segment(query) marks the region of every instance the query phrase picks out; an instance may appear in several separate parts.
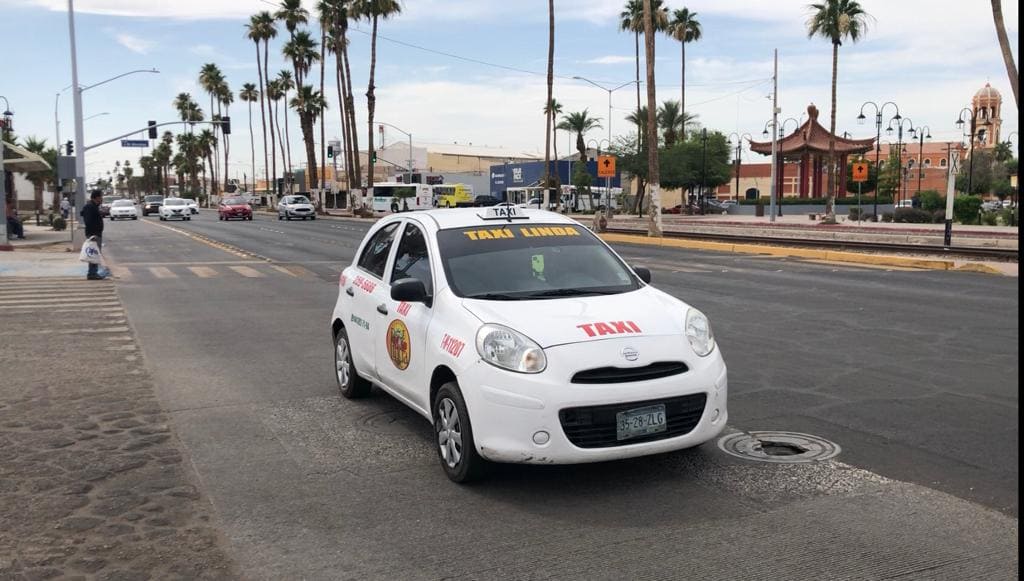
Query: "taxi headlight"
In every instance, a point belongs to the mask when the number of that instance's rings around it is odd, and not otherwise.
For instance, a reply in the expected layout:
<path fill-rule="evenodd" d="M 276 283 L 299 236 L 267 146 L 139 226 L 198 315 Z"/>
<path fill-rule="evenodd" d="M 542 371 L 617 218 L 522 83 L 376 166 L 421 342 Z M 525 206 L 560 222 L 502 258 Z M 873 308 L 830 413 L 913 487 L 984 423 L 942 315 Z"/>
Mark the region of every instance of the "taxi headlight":
<path fill-rule="evenodd" d="M 525 373 L 541 373 L 546 367 L 546 356 L 542 348 L 532 340 L 524 335 L 505 326 L 494 324 L 485 324 L 479 330 L 476 337 L 476 344 L 478 352 L 483 360 L 497 367 L 516 372 Z"/>
<path fill-rule="evenodd" d="M 686 315 L 685 333 L 691 347 L 698 356 L 703 357 L 711 353 L 715 346 L 713 334 L 708 319 L 703 313 L 696 309 L 691 308 Z"/>

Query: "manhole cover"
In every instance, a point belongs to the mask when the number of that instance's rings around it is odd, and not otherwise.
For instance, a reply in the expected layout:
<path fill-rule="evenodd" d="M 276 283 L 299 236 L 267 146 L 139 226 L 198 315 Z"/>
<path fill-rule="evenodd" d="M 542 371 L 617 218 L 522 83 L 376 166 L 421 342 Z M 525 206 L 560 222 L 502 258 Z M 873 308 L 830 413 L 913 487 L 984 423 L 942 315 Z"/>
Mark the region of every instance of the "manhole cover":
<path fill-rule="evenodd" d="M 720 449 L 731 455 L 750 460 L 774 463 L 803 463 L 826 460 L 836 456 L 842 451 L 839 445 L 819 437 L 802 433 L 779 431 L 753 431 L 729 434 L 719 439 L 718 444 Z"/>
<path fill-rule="evenodd" d="M 408 434 L 411 429 L 410 417 L 416 417 L 411 415 L 403 410 L 388 410 L 370 413 L 360 418 L 358 422 L 362 429 L 370 432 L 386 434 Z"/>

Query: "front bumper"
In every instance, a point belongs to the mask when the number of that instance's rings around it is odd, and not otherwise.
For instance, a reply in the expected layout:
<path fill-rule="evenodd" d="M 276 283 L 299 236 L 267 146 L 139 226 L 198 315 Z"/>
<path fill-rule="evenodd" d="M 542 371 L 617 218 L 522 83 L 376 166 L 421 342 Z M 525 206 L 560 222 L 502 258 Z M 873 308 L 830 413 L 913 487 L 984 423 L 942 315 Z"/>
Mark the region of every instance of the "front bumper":
<path fill-rule="evenodd" d="M 540 374 L 530 375 L 507 372 L 479 360 L 460 375 L 460 384 L 468 407 L 478 453 L 489 460 L 510 463 L 561 464 L 603 461 L 660 453 L 697 446 L 714 438 L 723 430 L 728 420 L 727 401 L 727 370 L 718 348 L 706 358 L 684 355 L 684 337 L 634 337 L 560 346 L 547 349 L 548 368 Z M 625 440 L 598 447 L 581 447 L 570 441 L 559 415 L 562 410 L 626 403 L 615 408 L 625 410 L 660 402 L 686 400 L 699 402 L 702 394 L 706 398 L 702 409 L 690 410 L 690 423 L 680 430 L 669 412 L 667 437 L 637 441 Z M 685 373 L 657 379 L 613 384 L 578 384 L 570 381 L 576 371 L 613 365 L 619 367 L 645 366 L 656 361 L 685 361 L 688 369 Z M 642 359 L 627 364 L 620 355 L 626 346 L 641 352 Z"/>

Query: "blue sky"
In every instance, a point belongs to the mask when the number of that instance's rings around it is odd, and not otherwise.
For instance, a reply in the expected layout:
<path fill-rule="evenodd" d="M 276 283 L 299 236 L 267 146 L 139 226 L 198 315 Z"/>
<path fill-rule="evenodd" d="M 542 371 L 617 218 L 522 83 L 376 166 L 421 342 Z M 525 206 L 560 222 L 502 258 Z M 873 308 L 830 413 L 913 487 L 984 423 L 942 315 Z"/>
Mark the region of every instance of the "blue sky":
<path fill-rule="evenodd" d="M 377 118 L 412 132 L 416 143 L 461 143 L 543 152 L 547 11 L 544 0 L 404 0 L 404 14 L 381 25 L 380 35 L 419 47 L 519 69 L 512 71 L 446 56 L 380 39 L 378 47 Z M 275 8 L 264 0 L 76 0 L 80 80 L 87 85 L 132 69 L 157 68 L 161 73 L 130 76 L 84 93 L 85 116 L 109 112 L 86 122 L 86 143 L 94 143 L 144 125 L 148 119 L 174 120 L 171 101 L 178 92 L 191 92 L 206 111 L 210 103 L 196 83 L 199 68 L 208 61 L 219 64 L 234 91 L 255 80 L 254 45 L 243 36 L 249 13 Z M 916 125 L 928 125 L 935 139 L 957 139 L 960 133 L 952 122 L 977 89 L 989 82 L 1005 96 L 1003 137 L 1017 129 L 1017 118 L 994 30 L 988 1 L 861 0 L 873 19 L 865 39 L 841 48 L 837 127 L 860 137 L 873 134 L 873 126 L 854 123 L 864 100 L 893 100 Z M 785 0 L 667 0 L 670 9 L 686 7 L 698 13 L 704 39 L 687 46 L 687 107 L 707 128 L 760 136 L 770 112 L 771 49 L 780 49 L 780 103 L 784 117 L 797 117 L 814 101 L 827 125 L 831 58 L 829 43 L 805 38 L 806 1 Z M 71 83 L 65 0 L 0 0 L 5 61 L 0 78 L 0 94 L 10 99 L 18 134 L 55 138 L 54 95 Z M 583 76 L 615 87 L 634 78 L 634 39 L 616 28 L 624 0 L 556 0 L 555 96 L 569 112 L 589 108 L 604 126 L 587 137 L 597 139 L 607 137 L 608 93 L 570 77 Z M 361 143 L 366 145 L 365 90 L 368 73 L 369 26 L 360 23 L 353 32 L 350 52 L 361 125 Z M 657 47 L 658 100 L 680 99 L 680 45 L 660 36 Z M 248 171 L 249 136 L 246 108 L 236 101 L 233 107 L 232 177 Z M 137 159 L 140 149 L 123 149 L 114 144 L 89 152 L 86 165 L 90 178 L 112 168 L 114 160 Z M 636 105 L 635 89 L 627 87 L 613 93 L 611 123 L 615 135 L 629 130 L 624 118 Z M 59 108 L 62 142 L 73 137 L 71 93 L 63 93 Z M 340 134 L 334 85 L 328 75 L 328 137 Z M 1015 3 L 1003 2 L 1008 31 L 1017 53 L 1018 13 Z M 283 30 L 271 52 L 271 71 L 289 68 L 279 55 Z M 293 162 L 300 142 L 297 123 L 292 123 Z M 559 134 L 560 154 L 570 147 L 570 136 Z M 405 136 L 389 131 L 385 141 L 404 141 Z M 260 127 L 257 106 L 254 119 L 257 135 Z"/>

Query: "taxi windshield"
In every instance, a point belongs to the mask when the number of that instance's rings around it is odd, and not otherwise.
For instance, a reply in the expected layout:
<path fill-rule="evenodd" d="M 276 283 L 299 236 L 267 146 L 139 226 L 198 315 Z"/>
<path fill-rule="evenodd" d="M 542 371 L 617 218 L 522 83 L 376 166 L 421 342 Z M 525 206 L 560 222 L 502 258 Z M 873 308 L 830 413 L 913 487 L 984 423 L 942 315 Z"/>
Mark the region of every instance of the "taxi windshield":
<path fill-rule="evenodd" d="M 625 293 L 639 288 L 639 281 L 626 266 L 584 227 L 569 224 L 555 225 L 551 224 L 496 223 L 483 226 L 439 231 L 437 236 L 443 267 L 452 290 L 457 296 L 488 300 L 530 300 L 576 296 L 588 296 Z"/>

